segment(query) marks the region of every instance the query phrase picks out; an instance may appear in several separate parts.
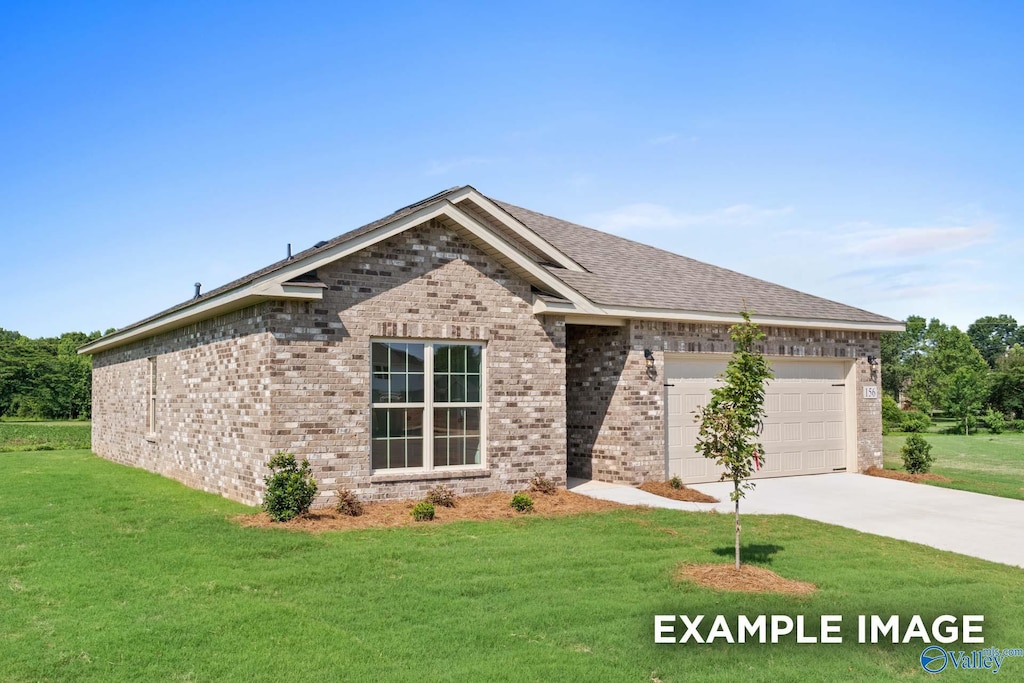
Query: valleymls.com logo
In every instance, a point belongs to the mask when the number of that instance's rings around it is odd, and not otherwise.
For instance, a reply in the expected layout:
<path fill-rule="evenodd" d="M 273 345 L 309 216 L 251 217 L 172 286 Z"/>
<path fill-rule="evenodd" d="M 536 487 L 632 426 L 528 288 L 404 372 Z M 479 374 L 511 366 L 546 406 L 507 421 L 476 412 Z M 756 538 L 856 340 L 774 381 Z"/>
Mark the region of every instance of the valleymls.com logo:
<path fill-rule="evenodd" d="M 941 647 L 932 645 L 922 651 L 920 658 L 921 667 L 927 672 L 934 674 L 940 673 L 949 667 L 954 669 L 971 670 L 988 670 L 994 673 L 998 673 L 1006 657 L 1024 657 L 1024 649 L 1017 648 L 1011 649 L 988 648 L 968 652 L 947 650 Z"/>

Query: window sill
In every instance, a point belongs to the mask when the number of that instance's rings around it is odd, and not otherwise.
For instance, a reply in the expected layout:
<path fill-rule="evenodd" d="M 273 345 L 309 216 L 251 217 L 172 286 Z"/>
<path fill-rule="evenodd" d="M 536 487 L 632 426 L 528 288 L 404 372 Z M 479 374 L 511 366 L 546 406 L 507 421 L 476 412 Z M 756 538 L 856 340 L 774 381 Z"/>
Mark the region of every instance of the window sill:
<path fill-rule="evenodd" d="M 475 468 L 473 469 L 420 471 L 414 472 L 396 472 L 380 473 L 371 475 L 370 483 L 381 483 L 438 480 L 447 480 L 465 478 L 476 478 L 491 477 L 490 469 Z"/>

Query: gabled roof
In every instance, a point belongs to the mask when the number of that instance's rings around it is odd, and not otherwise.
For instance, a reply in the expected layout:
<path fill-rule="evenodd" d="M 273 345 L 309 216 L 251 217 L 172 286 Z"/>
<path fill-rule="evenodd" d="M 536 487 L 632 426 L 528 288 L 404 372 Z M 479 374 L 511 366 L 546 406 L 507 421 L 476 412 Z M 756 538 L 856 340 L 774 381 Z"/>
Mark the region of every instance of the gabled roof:
<path fill-rule="evenodd" d="M 770 317 L 858 323 L 903 324 L 890 318 L 812 295 L 630 240 L 495 200 L 497 205 L 565 252 L 585 268 L 586 272 L 559 272 L 558 277 L 595 303 L 606 307 L 655 309 L 708 313 L 735 313 L 746 306 L 760 317 Z"/>
<path fill-rule="evenodd" d="M 804 293 L 486 197 L 468 185 L 445 190 L 374 221 L 116 331 L 79 349 L 79 353 L 95 353 L 268 299 L 318 300 L 322 298 L 324 285 L 303 277 L 317 268 L 435 218 L 468 232 L 485 250 L 508 262 L 514 270 L 545 293 L 534 302 L 535 311 L 564 313 L 589 319 L 626 318 L 735 321 L 744 305 L 755 312 L 754 320 L 773 323 L 854 329 L 902 330 L 902 322 Z"/>

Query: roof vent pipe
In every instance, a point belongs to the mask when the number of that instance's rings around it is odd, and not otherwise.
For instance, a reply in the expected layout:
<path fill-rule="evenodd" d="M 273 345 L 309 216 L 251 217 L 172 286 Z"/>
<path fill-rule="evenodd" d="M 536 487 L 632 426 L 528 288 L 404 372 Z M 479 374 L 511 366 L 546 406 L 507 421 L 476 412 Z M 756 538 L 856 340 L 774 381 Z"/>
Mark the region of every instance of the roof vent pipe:
<path fill-rule="evenodd" d="M 287 260 L 291 260 L 292 258 L 292 247 L 291 243 L 287 243 Z"/>
<path fill-rule="evenodd" d="M 196 299 L 200 298 L 201 294 L 201 283 L 197 282 L 196 282 L 194 286 L 195 286 L 195 291 L 194 298 Z"/>

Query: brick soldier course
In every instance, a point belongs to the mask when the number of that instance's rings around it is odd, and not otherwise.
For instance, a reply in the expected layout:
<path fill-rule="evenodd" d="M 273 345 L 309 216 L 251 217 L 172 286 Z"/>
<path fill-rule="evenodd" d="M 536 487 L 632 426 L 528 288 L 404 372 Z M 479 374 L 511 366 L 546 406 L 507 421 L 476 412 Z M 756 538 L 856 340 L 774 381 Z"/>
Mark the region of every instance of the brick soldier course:
<path fill-rule="evenodd" d="M 321 492 L 316 505 L 329 504 L 338 488 L 349 488 L 366 500 L 415 498 L 442 481 L 461 494 L 520 490 L 536 472 L 563 485 L 569 475 L 633 484 L 666 477 L 664 398 L 661 373 L 665 352 L 721 356 L 732 351 L 727 329 L 745 300 L 766 332 L 765 353 L 775 357 L 829 357 L 856 363 L 858 388 L 875 382 L 866 358 L 879 355 L 879 332 L 900 329 L 898 322 L 492 200 L 467 187 L 449 190 L 109 335 L 81 349 L 93 355 L 93 450 L 102 457 L 162 474 L 194 487 L 248 503 L 260 503 L 267 460 L 281 450 L 309 459 Z M 480 462 L 457 467 L 372 469 L 372 342 L 401 341 L 474 343 L 484 349 Z M 881 426 L 879 401 L 859 398 L 850 414 L 857 422 L 856 462 L 859 469 L 880 463 Z M 655 373 L 646 371 L 645 349 L 654 351 Z"/>

